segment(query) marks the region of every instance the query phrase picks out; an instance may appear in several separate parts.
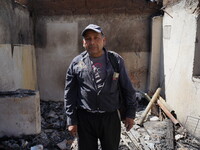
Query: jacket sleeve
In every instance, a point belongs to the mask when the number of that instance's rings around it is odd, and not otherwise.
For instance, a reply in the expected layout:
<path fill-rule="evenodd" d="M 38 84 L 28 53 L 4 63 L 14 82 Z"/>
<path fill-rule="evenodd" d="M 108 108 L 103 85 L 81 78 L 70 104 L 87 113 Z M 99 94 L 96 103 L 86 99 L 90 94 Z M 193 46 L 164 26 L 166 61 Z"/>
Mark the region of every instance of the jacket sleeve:
<path fill-rule="evenodd" d="M 126 113 L 126 117 L 131 118 L 135 118 L 136 111 L 137 107 L 136 92 L 133 86 L 132 85 L 131 81 L 129 77 L 126 69 L 124 64 L 124 60 L 119 55 L 119 59 L 120 69 L 119 67 L 120 72 L 119 81 L 121 89 L 121 92 L 126 102 L 126 109 L 127 107 Z"/>
<path fill-rule="evenodd" d="M 73 63 L 71 63 L 67 72 L 66 75 L 65 87 L 64 92 L 64 108 L 66 113 L 67 119 L 67 125 L 77 125 L 77 105 L 76 107 L 77 101 L 77 89 L 78 85 L 76 76 L 74 72 Z"/>

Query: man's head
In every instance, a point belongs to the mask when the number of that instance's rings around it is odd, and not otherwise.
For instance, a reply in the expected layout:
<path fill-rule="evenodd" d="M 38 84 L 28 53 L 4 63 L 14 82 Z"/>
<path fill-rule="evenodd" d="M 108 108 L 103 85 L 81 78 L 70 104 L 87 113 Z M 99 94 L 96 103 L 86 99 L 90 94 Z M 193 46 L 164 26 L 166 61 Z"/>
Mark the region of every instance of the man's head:
<path fill-rule="evenodd" d="M 82 32 L 83 40 L 83 46 L 87 51 L 91 57 L 100 57 L 103 53 L 103 48 L 105 45 L 105 38 L 103 33 L 101 27 L 100 27 L 97 25 L 92 24 L 88 25 Z"/>
<path fill-rule="evenodd" d="M 102 33 L 100 34 L 104 35 L 100 26 L 93 24 L 89 24 L 82 32 L 82 34 L 83 38 L 85 34 L 88 30 L 92 30 L 98 33 Z"/>

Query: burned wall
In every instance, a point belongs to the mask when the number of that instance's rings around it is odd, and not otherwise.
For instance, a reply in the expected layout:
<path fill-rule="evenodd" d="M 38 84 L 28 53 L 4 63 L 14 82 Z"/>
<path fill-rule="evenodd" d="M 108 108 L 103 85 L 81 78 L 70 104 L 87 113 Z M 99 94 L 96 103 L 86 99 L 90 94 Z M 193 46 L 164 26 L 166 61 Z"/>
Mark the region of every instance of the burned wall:
<path fill-rule="evenodd" d="M 38 16 L 45 16 L 66 15 L 85 15 L 102 14 L 115 13 L 122 14 L 120 13 L 133 14 L 145 14 L 157 13 L 158 11 L 161 7 L 161 3 L 157 4 L 146 0 L 108 0 L 104 1 L 100 0 L 75 0 L 77 1 L 69 0 L 35 0 L 31 2 L 30 6 L 34 11 L 34 13 Z M 20 1 L 25 1 L 23 0 L 17 0 Z"/>
<path fill-rule="evenodd" d="M 33 45 L 33 26 L 31 18 L 30 20 L 29 12 L 26 8 L 16 3 L 12 0 L 4 1 L 6 0 L 1 0 L 0 3 L 0 9 L 1 31 L 1 35 L 5 35 L 0 37 L 0 42 L 1 44 L 5 44 L 9 43 L 10 44 L 16 45 L 20 44 Z"/>
<path fill-rule="evenodd" d="M 26 8 L 19 4 L 14 2 L 14 0 L 1 0 L 0 3 L 0 47 L 0 90 L 5 91 L 14 90 L 19 88 L 36 89 L 37 86 L 36 75 L 35 49 L 33 45 L 33 23 L 29 12 Z"/>
<path fill-rule="evenodd" d="M 41 99 L 46 100 L 52 100 L 56 101 L 63 100 L 63 92 L 64 88 L 66 71 L 72 59 L 77 55 L 84 50 L 82 46 L 82 41 L 81 32 L 88 24 L 92 23 L 100 25 L 103 29 L 107 40 L 106 48 L 118 52 L 125 59 L 125 63 L 133 84 L 137 90 L 145 91 L 146 89 L 147 76 L 149 59 L 150 45 L 150 32 L 151 16 L 159 13 L 159 5 L 152 4 L 145 1 L 128 1 L 114 3 L 114 1 L 107 1 L 104 3 L 97 1 L 93 2 L 89 1 L 82 1 L 81 5 L 77 2 L 73 7 L 74 0 L 67 3 L 65 0 L 60 8 L 60 12 L 57 8 L 61 5 L 51 0 L 45 3 L 45 1 L 40 1 L 35 9 L 37 16 L 35 27 L 35 39 L 37 63 L 37 70 L 39 87 Z M 59 14 L 62 9 L 64 11 L 62 15 Z M 49 13 L 44 11 L 48 8 L 53 8 L 48 9 Z M 131 7 L 125 7 L 129 5 L 130 3 Z M 53 13 L 52 9 L 56 10 Z M 40 9 L 44 8 L 44 10 Z"/>

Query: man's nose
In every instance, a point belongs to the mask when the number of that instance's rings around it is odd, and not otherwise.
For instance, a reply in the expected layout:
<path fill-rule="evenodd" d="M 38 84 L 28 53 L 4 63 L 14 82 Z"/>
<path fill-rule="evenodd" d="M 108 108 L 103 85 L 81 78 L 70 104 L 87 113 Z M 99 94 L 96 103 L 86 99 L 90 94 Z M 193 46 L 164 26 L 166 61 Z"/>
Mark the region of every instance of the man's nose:
<path fill-rule="evenodd" d="M 93 39 L 91 39 L 90 43 L 93 44 L 95 43 L 95 40 Z"/>

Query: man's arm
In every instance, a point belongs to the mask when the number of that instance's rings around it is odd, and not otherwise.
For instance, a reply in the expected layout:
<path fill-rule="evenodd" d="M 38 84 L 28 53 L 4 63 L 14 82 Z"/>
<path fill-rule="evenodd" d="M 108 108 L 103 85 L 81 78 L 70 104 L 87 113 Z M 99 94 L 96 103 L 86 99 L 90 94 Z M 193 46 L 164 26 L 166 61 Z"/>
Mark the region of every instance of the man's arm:
<path fill-rule="evenodd" d="M 120 57 L 119 56 L 120 60 L 120 74 L 119 79 L 121 91 L 124 99 L 125 99 L 126 103 L 126 118 L 124 122 L 127 130 L 128 131 L 132 128 L 134 124 L 134 120 L 136 112 L 137 106 L 136 96 L 136 92 L 132 85 L 131 81 L 126 70 L 123 59 Z"/>
<path fill-rule="evenodd" d="M 76 107 L 77 101 L 76 103 L 77 99 L 77 85 L 78 87 L 76 76 L 74 73 L 73 68 L 73 63 L 71 63 L 68 70 L 66 75 L 66 79 L 64 95 L 64 106 L 67 117 L 67 123 L 68 127 L 70 125 L 77 125 L 77 120 Z"/>

